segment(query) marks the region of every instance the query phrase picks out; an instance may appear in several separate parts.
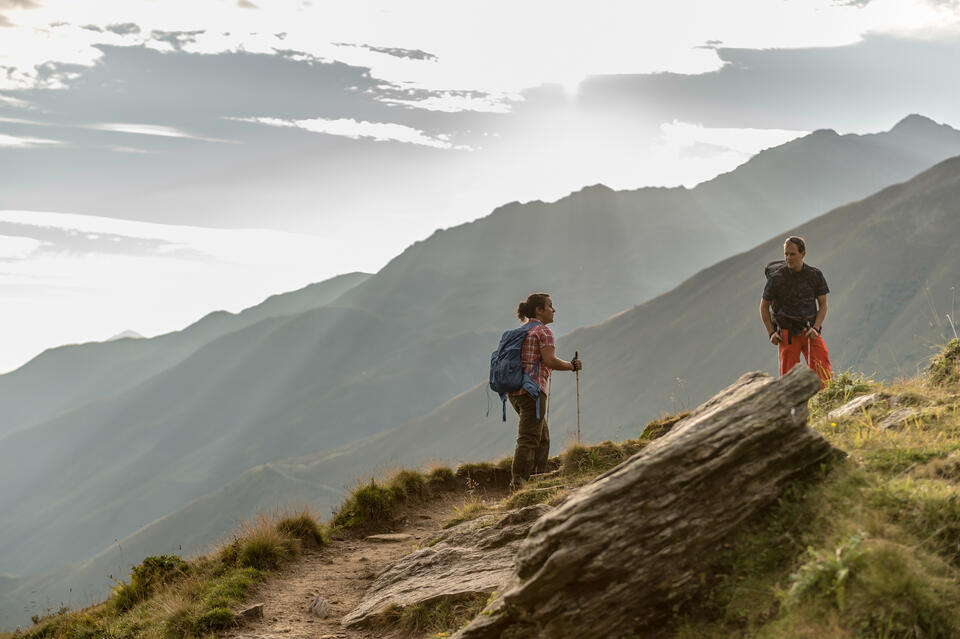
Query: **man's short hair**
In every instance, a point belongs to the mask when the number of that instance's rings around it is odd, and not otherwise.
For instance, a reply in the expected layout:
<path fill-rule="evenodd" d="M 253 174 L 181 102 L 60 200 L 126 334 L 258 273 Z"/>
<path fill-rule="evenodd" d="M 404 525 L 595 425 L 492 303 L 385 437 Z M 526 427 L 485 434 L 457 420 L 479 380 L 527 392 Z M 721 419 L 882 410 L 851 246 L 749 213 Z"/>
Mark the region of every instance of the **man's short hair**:
<path fill-rule="evenodd" d="M 805 240 L 798 236 L 790 236 L 785 240 L 784 245 L 788 243 L 793 243 L 797 248 L 800 253 L 805 253 Z"/>

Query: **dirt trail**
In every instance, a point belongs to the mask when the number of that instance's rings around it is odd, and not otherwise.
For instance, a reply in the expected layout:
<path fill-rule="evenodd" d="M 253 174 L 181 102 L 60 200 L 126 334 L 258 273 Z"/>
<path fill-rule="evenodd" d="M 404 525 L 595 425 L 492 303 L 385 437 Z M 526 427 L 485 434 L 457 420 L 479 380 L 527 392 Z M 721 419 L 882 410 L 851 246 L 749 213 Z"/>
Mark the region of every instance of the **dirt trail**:
<path fill-rule="evenodd" d="M 364 538 L 334 541 L 320 549 L 312 548 L 305 551 L 299 560 L 259 586 L 250 594 L 249 604 L 264 603 L 263 619 L 247 623 L 243 627 L 224 635 L 228 639 L 367 639 L 393 637 L 394 633 L 370 630 L 347 630 L 340 627 L 340 620 L 357 605 L 376 576 L 392 562 L 412 551 L 415 545 L 425 540 L 455 514 L 454 508 L 459 507 L 472 498 L 462 493 L 440 494 L 423 503 L 410 507 L 390 532 L 411 535 L 406 540 L 397 542 L 374 541 Z M 330 615 L 322 619 L 310 613 L 308 607 L 319 595 L 330 603 Z"/>

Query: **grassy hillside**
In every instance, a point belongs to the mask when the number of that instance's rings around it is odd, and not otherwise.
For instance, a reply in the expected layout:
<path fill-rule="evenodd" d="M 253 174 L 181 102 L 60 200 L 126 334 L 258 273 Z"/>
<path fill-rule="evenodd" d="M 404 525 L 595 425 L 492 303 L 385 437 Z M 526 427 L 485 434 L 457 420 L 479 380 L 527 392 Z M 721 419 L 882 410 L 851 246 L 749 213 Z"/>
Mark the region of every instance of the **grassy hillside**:
<path fill-rule="evenodd" d="M 680 639 L 836 637 L 947 638 L 960 634 L 960 553 L 955 545 L 960 523 L 960 340 L 951 341 L 922 376 L 883 385 L 859 375 L 842 374 L 811 401 L 810 425 L 848 456 L 819 469 L 793 484 L 776 504 L 747 523 L 703 562 L 702 590 L 696 598 L 675 610 L 659 636 Z M 323 543 L 326 533 L 304 516 L 275 522 L 263 521 L 210 555 L 183 564 L 177 557 L 154 557 L 136 568 L 130 584 L 120 584 L 109 601 L 82 611 L 51 616 L 21 636 L 29 639 L 91 637 L 201 637 L 232 627 L 237 621 L 234 613 L 252 584 L 295 558 L 299 543 Z M 575 488 L 634 454 L 641 454 L 647 438 L 615 444 L 608 442 L 590 447 L 572 446 L 553 462 L 560 474 L 533 482 L 498 505 L 463 509 L 450 515 L 455 522 L 495 509 L 506 509 L 543 501 L 558 504 Z M 402 471 L 384 484 L 362 484 L 340 508 L 328 531 L 340 534 L 391 519 L 395 508 L 457 485 L 450 470 L 438 469 L 428 476 Z M 475 613 L 475 608 L 436 624 L 431 610 L 405 611 L 397 616 L 397 627 L 382 630 L 412 637 L 443 637 Z M 832 410 L 864 394 L 874 394 L 875 403 L 844 418 L 830 417 Z M 658 423 L 644 429 L 648 438 L 663 433 Z M 623 637 L 633 637 L 628 619 L 623 620 Z M 910 411 L 888 423 L 896 411 Z"/>

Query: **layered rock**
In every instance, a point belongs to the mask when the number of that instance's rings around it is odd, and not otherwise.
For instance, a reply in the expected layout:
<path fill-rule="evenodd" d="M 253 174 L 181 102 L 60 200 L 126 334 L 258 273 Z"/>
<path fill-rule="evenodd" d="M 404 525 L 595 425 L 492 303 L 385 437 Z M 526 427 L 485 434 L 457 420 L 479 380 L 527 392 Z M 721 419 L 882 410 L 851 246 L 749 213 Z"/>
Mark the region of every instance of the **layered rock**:
<path fill-rule="evenodd" d="M 511 575 L 518 546 L 527 535 L 534 522 L 550 509 L 544 505 L 534 505 L 503 515 L 488 515 L 462 524 L 440 533 L 428 541 L 430 545 L 402 558 L 381 574 L 371 586 L 358 606 L 343 619 L 342 624 L 347 627 L 364 625 L 390 612 L 392 608 L 424 604 L 444 598 L 457 599 L 473 595 L 490 593 L 503 584 Z"/>
<path fill-rule="evenodd" d="M 700 585 L 699 571 L 704 561 L 742 522 L 771 504 L 794 477 L 832 454 L 832 446 L 806 425 L 808 399 L 820 388 L 817 377 L 805 366 L 798 366 L 777 381 L 757 372 L 746 374 L 638 454 L 572 494 L 564 503 L 538 520 L 518 550 L 514 571 L 503 584 L 503 594 L 454 637 L 465 639 L 520 636 L 532 638 L 581 637 L 616 637 L 655 627 L 674 606 L 688 599 Z"/>

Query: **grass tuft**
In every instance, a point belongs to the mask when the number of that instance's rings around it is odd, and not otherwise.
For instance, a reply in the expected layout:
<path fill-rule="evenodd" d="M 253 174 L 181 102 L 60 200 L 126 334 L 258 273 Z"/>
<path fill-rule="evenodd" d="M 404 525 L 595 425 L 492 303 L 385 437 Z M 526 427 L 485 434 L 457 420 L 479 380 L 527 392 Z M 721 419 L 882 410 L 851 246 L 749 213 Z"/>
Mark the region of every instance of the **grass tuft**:
<path fill-rule="evenodd" d="M 932 360 L 929 369 L 929 380 L 935 385 L 942 385 L 960 382 L 960 339 L 955 338 L 948 343 Z"/>
<path fill-rule="evenodd" d="M 448 636 L 474 617 L 484 608 L 488 600 L 488 594 L 476 593 L 455 597 L 446 597 L 427 603 L 404 607 L 393 606 L 387 613 L 384 625 L 407 636 L 423 636 L 426 632 L 438 636 Z"/>
<path fill-rule="evenodd" d="M 279 533 L 287 537 L 297 539 L 307 543 L 312 543 L 318 546 L 322 546 L 328 541 L 324 530 L 307 508 L 298 512 L 285 516 L 277 522 L 276 528 Z"/>
<path fill-rule="evenodd" d="M 690 415 L 690 411 L 684 411 L 674 415 L 667 415 L 656 420 L 649 422 L 641 431 L 639 439 L 644 440 L 653 440 L 664 436 L 680 421 Z"/>

